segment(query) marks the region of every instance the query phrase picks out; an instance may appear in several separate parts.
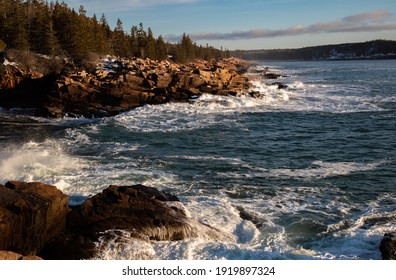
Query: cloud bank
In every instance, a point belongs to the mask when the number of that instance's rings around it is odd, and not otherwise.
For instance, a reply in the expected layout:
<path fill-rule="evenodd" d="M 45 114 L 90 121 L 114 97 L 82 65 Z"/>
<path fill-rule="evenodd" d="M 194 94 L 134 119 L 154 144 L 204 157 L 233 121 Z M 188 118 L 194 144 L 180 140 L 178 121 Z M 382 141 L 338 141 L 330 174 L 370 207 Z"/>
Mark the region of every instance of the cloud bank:
<path fill-rule="evenodd" d="M 308 26 L 298 25 L 283 29 L 257 29 L 246 31 L 235 31 L 228 33 L 205 32 L 189 34 L 194 41 L 207 40 L 239 40 L 246 39 L 271 38 L 285 36 L 293 36 L 305 34 L 334 33 L 372 32 L 390 30 L 396 30 L 396 22 L 390 22 L 394 16 L 386 10 L 376 10 L 365 13 L 361 13 L 345 17 L 340 20 L 327 22 L 320 22 Z M 164 36 L 166 40 L 173 42 L 180 41 L 181 35 L 171 35 Z"/>

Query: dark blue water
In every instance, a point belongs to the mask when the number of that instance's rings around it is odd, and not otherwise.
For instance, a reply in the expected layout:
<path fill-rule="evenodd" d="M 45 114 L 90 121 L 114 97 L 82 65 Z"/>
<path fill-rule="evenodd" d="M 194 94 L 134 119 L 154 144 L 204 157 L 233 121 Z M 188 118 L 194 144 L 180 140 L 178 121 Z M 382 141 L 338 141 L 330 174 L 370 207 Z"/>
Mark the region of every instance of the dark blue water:
<path fill-rule="evenodd" d="M 11 180 L 42 181 L 54 184 L 73 197 L 72 203 L 79 203 L 87 196 L 94 194 L 111 184 L 144 184 L 174 193 L 181 198 L 193 217 L 220 229 L 232 237 L 218 243 L 203 239 L 147 244 L 124 238 L 122 246 L 101 246 L 103 253 L 97 258 L 223 259 L 380 259 L 378 248 L 383 233 L 396 230 L 396 67 L 395 61 L 356 61 L 259 63 L 258 68 L 269 66 L 272 70 L 288 75 L 280 80 L 290 86 L 282 91 L 270 85 L 257 74 L 251 74 L 252 89 L 260 91 L 261 97 L 257 99 L 245 96 L 233 97 L 220 97 L 205 95 L 191 102 L 142 107 L 115 117 L 98 120 L 68 119 L 53 121 L 20 115 L 7 111 L 0 112 L 1 137 L 2 147 L 0 154 L 0 182 Z"/>

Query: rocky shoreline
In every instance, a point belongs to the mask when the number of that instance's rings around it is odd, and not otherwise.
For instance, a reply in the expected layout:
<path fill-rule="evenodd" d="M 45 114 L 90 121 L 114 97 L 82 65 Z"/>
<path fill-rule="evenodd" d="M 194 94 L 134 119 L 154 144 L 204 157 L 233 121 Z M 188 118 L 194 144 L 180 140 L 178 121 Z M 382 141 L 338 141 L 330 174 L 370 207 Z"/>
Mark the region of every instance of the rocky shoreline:
<path fill-rule="evenodd" d="M 31 183 L 19 182 L 7 182 L 4 186 L 0 184 L 0 259 L 7 260 L 73 260 L 98 258 L 104 247 L 111 246 L 108 240 L 121 239 L 124 235 L 130 240 L 135 240 L 139 242 L 170 241 L 198 238 L 212 241 L 235 242 L 234 238 L 216 228 L 193 219 L 188 211 L 176 196 L 153 188 L 141 185 L 127 186 L 110 186 L 98 194 L 88 199 L 81 205 L 72 207 L 68 205 L 69 198 L 54 186 L 36 182 Z M 393 234 L 387 234 L 383 239 L 379 248 L 384 259 L 392 260 L 396 259 L 396 240 Z"/>
<path fill-rule="evenodd" d="M 140 242 L 151 242 L 161 240 L 181 240 L 191 238 L 203 238 L 214 241 L 226 240 L 233 241 L 233 237 L 227 235 L 220 230 L 194 220 L 176 196 L 141 185 L 129 186 L 110 186 L 102 192 L 85 201 L 82 205 L 74 207 L 68 205 L 68 197 L 55 187 L 39 183 L 8 182 L 4 186 L 0 184 L 0 259 L 87 259 L 96 258 L 100 249 L 97 242 L 125 234 Z M 260 97 L 260 93 L 251 91 L 249 78 L 246 74 L 250 65 L 245 61 L 233 58 L 229 59 L 206 61 L 199 60 L 185 64 L 178 64 L 167 61 L 157 61 L 146 59 L 136 59 L 124 60 L 107 57 L 90 71 L 78 69 L 66 61 L 59 62 L 62 70 L 45 71 L 22 64 L 6 61 L 0 65 L 0 107 L 11 108 L 15 107 L 28 108 L 35 108 L 37 116 L 50 117 L 102 117 L 111 116 L 147 104 L 160 104 L 168 102 L 185 102 L 206 93 L 217 95 L 232 95 L 247 94 L 253 97 Z M 390 233 L 385 235 L 379 247 L 384 259 L 396 259 L 396 237 Z M 264 79 L 272 80 L 283 77 L 265 69 L 252 73 Z M 288 87 L 282 83 L 271 83 L 280 89 Z M 49 58 L 41 57 L 39 61 L 48 62 Z"/>
<path fill-rule="evenodd" d="M 244 75 L 249 67 L 249 62 L 234 58 L 207 61 L 199 60 L 184 64 L 136 58 L 130 59 L 120 59 L 108 57 L 100 60 L 96 66 L 90 70 L 76 68 L 66 61 L 56 62 L 63 69 L 59 72 L 41 71 L 17 62 L 12 63 L 8 62 L 1 65 L 0 78 L 0 107 L 9 108 L 17 107 L 26 108 L 36 108 L 36 115 L 44 117 L 61 117 L 65 116 L 78 117 L 100 117 L 111 116 L 147 104 L 160 104 L 172 101 L 176 102 L 189 100 L 205 93 L 217 95 L 236 95 L 242 93 L 249 93 L 250 85 L 248 77 Z M 52 58 L 40 57 L 41 64 L 49 63 Z"/>

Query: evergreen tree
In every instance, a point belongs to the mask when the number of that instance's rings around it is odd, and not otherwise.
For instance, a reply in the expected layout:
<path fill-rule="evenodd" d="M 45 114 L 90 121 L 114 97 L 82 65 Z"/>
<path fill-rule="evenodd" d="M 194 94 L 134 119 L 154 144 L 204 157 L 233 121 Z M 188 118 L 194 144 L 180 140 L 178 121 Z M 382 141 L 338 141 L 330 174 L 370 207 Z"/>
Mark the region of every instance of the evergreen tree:
<path fill-rule="evenodd" d="M 137 32 L 138 46 L 140 54 L 139 56 L 141 57 L 145 57 L 146 46 L 147 42 L 147 35 L 145 31 L 142 23 L 140 23 Z"/>
<path fill-rule="evenodd" d="M 151 28 L 148 28 L 147 34 L 146 47 L 145 53 L 145 57 L 152 59 L 157 59 L 157 52 L 156 45 L 156 41 L 153 35 Z"/>
<path fill-rule="evenodd" d="M 110 44 L 106 34 L 106 31 L 98 21 L 95 14 L 94 15 L 91 21 L 93 38 L 93 44 L 95 48 L 95 52 L 97 52 L 101 54 L 109 54 L 110 52 Z"/>
<path fill-rule="evenodd" d="M 78 32 L 78 28 L 76 20 L 78 20 L 78 16 L 73 10 L 71 11 L 67 5 L 63 1 L 62 3 L 56 2 L 52 15 L 53 28 L 55 29 L 57 39 L 61 46 L 63 51 L 67 54 L 72 56 L 76 53 L 77 45 L 77 39 L 75 34 Z"/>
<path fill-rule="evenodd" d="M 79 9 L 78 16 L 77 25 L 79 30 L 76 35 L 79 36 L 75 39 L 77 39 L 77 47 L 79 52 L 84 56 L 89 52 L 97 52 L 97 47 L 95 44 L 94 24 L 93 20 L 87 17 L 86 16 L 86 12 L 85 8 L 81 5 Z"/>
<path fill-rule="evenodd" d="M 167 57 L 167 50 L 166 45 L 162 36 L 160 35 L 157 39 L 156 43 L 157 53 L 157 59 L 161 60 L 165 60 Z"/>
<path fill-rule="evenodd" d="M 191 60 L 196 58 L 195 53 L 195 48 L 193 43 L 190 37 L 184 33 L 182 39 L 181 43 L 181 47 L 186 56 L 187 60 Z"/>
<path fill-rule="evenodd" d="M 59 46 L 55 34 L 51 17 L 51 6 L 41 1 L 34 0 L 31 5 L 27 6 L 28 31 L 28 35 L 29 39 L 30 49 L 36 52 L 49 55 L 55 55 L 59 50 Z"/>
<path fill-rule="evenodd" d="M 112 46 L 114 54 L 118 56 L 125 57 L 130 56 L 129 40 L 124 32 L 123 27 L 122 21 L 118 18 L 117 23 L 117 24 L 113 32 Z"/>
<path fill-rule="evenodd" d="M 216 49 L 208 45 L 204 47 L 195 45 L 187 34 L 183 34 L 181 41 L 177 44 L 165 43 L 161 35 L 156 40 L 150 27 L 145 31 L 142 22 L 138 26 L 132 26 L 130 36 L 124 32 L 121 20 L 119 18 L 115 29 L 111 30 L 104 13 L 98 22 L 95 14 L 92 18 L 87 17 L 87 13 L 83 5 L 79 6 L 78 13 L 63 2 L 49 3 L 43 0 L 0 0 L 0 38 L 10 48 L 33 51 L 45 54 L 61 54 L 68 55 L 77 62 L 81 62 L 86 58 L 88 53 L 93 52 L 103 54 L 115 54 L 122 57 L 131 56 L 156 59 L 166 59 L 168 54 L 173 55 L 174 59 L 181 62 L 198 58 L 210 59 L 224 56 L 230 52 Z"/>
<path fill-rule="evenodd" d="M 138 34 L 138 30 L 137 26 L 133 25 L 131 29 L 130 42 L 130 48 L 132 56 L 137 57 L 141 56 L 140 55 L 139 44 Z"/>
<path fill-rule="evenodd" d="M 103 13 L 100 20 L 100 24 L 103 31 L 107 40 L 110 41 L 111 36 L 111 32 L 112 32 L 106 18 L 104 14 Z"/>
<path fill-rule="evenodd" d="M 29 46 L 26 25 L 26 15 L 24 6 L 22 1 L 18 0 L 2 0 L 1 14 L 0 19 L 0 36 L 5 42 L 9 48 L 13 48 L 23 50 L 28 50 Z"/>

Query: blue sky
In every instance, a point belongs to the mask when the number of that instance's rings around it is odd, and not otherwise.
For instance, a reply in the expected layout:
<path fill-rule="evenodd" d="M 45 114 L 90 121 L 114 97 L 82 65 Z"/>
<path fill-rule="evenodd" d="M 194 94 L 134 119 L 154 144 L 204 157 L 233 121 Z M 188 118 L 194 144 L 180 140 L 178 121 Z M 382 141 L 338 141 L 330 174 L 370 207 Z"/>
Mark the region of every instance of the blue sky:
<path fill-rule="evenodd" d="M 256 49 L 293 48 L 317 45 L 367 41 L 375 39 L 385 39 L 396 40 L 396 0 L 390 0 L 221 0 L 91 0 L 86 1 L 78 0 L 63 0 L 70 6 L 78 10 L 79 6 L 83 5 L 91 17 L 95 12 L 98 18 L 104 13 L 110 25 L 114 27 L 118 17 L 122 20 L 125 31 L 129 31 L 132 25 L 138 25 L 141 21 L 146 28 L 150 26 L 156 36 L 163 35 L 167 41 L 177 41 L 184 32 L 190 35 L 193 40 L 202 45 L 208 44 L 219 48 L 236 49 Z"/>

